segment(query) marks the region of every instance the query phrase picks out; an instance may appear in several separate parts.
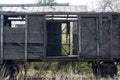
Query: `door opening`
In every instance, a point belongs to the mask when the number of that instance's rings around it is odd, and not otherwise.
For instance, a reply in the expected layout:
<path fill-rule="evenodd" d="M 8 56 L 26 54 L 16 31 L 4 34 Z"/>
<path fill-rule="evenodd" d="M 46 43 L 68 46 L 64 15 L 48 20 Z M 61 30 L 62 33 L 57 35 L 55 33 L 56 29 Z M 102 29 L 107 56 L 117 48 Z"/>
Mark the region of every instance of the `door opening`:
<path fill-rule="evenodd" d="M 46 56 L 65 56 L 73 54 L 72 53 L 73 42 L 72 39 L 73 39 L 72 36 L 73 38 L 72 31 L 73 33 L 72 28 L 74 26 L 70 26 L 73 24 L 69 21 L 60 21 L 62 22 L 58 21 L 48 21 L 47 24 L 47 52 Z"/>

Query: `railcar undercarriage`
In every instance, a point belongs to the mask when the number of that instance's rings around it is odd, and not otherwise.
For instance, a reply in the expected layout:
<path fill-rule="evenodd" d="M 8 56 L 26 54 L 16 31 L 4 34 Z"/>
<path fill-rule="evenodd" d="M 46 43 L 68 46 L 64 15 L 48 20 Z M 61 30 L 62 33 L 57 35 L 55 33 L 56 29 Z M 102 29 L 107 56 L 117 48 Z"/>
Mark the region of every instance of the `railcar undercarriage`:
<path fill-rule="evenodd" d="M 19 75 L 20 70 L 20 66 L 23 66 L 24 68 L 24 80 L 27 80 L 27 67 L 26 63 L 19 61 L 5 61 L 4 64 L 1 64 L 0 69 L 1 74 L 0 75 L 0 79 L 6 79 L 6 78 L 10 80 L 16 80 L 17 78 L 18 73 Z M 110 61 L 112 62 L 108 61 L 102 61 L 96 62 L 98 61 L 92 61 L 94 62 L 89 62 L 93 65 L 91 66 L 93 73 L 93 75 L 99 78 L 101 77 L 110 78 L 108 77 L 113 78 L 116 76 L 117 76 L 117 72 L 118 72 L 117 66 L 118 64 L 114 62 Z M 65 59 L 64 57 L 63 59 Z M 48 61 L 47 59 L 46 61 Z M 56 61 L 55 59 L 54 61 Z"/>
<path fill-rule="evenodd" d="M 4 63 L 0 65 L 0 73 L 1 71 L 0 78 L 1 80 L 5 80 L 5 78 L 9 78 L 9 80 L 15 80 L 15 79 L 17 76 L 19 72 L 19 69 L 20 63 L 19 63 L 15 61 L 5 61 Z"/>
<path fill-rule="evenodd" d="M 117 76 L 118 69 L 117 68 L 117 64 L 113 63 L 115 62 L 105 61 L 99 61 L 101 62 L 94 61 L 96 62 L 92 62 L 92 70 L 94 75 L 98 77 L 108 77 L 106 78 L 110 77 L 112 78 L 116 76 Z"/>

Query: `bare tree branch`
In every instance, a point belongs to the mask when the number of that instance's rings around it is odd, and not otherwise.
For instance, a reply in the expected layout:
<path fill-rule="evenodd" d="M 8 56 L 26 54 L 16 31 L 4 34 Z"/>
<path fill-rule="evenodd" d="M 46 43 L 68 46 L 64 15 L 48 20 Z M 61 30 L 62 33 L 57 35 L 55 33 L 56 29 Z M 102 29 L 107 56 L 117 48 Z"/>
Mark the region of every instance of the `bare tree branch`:
<path fill-rule="evenodd" d="M 98 0 L 99 7 L 102 12 L 110 11 L 111 12 L 120 12 L 120 7 L 119 3 L 120 5 L 120 0 Z"/>

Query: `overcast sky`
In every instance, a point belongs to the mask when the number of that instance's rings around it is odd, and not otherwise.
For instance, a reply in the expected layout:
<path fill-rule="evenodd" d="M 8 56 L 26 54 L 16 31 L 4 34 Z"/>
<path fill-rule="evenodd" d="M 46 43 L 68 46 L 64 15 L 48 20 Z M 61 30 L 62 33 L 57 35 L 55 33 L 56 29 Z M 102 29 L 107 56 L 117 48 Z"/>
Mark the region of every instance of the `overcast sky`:
<path fill-rule="evenodd" d="M 88 9 L 94 9 L 96 6 L 96 1 L 98 0 L 55 0 L 59 3 L 70 3 L 70 5 L 87 5 Z M 0 0 L 0 4 L 31 4 L 32 2 L 32 4 L 37 2 L 39 0 Z"/>
<path fill-rule="evenodd" d="M 57 2 L 64 3 L 70 3 L 72 5 L 82 5 L 93 4 L 94 1 L 97 1 L 95 0 L 56 0 Z M 7 4 L 17 4 L 30 3 L 35 3 L 39 0 L 0 0 L 0 3 Z"/>

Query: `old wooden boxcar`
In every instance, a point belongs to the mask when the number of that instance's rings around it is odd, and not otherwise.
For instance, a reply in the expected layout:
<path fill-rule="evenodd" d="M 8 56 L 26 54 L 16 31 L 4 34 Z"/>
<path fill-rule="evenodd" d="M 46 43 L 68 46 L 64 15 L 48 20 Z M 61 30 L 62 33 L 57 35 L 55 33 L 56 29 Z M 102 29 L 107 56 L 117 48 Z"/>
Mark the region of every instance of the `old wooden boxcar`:
<path fill-rule="evenodd" d="M 94 68 L 93 67 L 93 71 L 95 74 L 99 66 L 95 66 L 96 64 L 103 65 L 107 63 L 107 64 L 114 65 L 114 69 L 116 68 L 115 64 L 112 62 L 120 60 L 120 14 L 118 13 L 94 13 L 88 12 L 90 13 L 70 12 L 49 12 L 29 13 L 9 12 L 1 12 L 0 15 L 1 16 L 0 21 L 0 59 L 1 63 L 7 60 L 13 60 L 34 61 L 86 61 L 91 62 Z"/>

